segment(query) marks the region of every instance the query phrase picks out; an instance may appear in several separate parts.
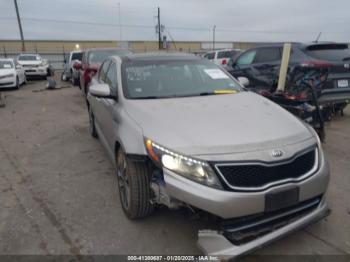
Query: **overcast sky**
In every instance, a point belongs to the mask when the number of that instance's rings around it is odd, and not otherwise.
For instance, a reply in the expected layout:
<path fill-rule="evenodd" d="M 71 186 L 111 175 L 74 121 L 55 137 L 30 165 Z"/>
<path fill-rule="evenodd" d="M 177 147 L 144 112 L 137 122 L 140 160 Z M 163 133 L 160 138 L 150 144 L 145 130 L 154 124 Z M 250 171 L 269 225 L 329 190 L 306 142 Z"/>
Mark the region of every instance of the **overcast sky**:
<path fill-rule="evenodd" d="M 157 6 L 161 8 L 161 23 L 165 25 L 165 33 L 176 41 L 212 41 L 212 27 L 216 24 L 216 41 L 313 41 L 321 31 L 321 40 L 344 41 L 350 42 L 350 0 L 344 0 L 183 0 L 73 0 L 18 0 L 19 9 L 22 20 L 23 30 L 25 39 L 63 40 L 118 40 L 120 37 L 118 9 L 118 2 L 120 7 L 122 30 L 121 36 L 123 40 L 157 40 L 155 31 Z M 19 39 L 19 33 L 13 0 L 0 0 L 0 39 Z"/>

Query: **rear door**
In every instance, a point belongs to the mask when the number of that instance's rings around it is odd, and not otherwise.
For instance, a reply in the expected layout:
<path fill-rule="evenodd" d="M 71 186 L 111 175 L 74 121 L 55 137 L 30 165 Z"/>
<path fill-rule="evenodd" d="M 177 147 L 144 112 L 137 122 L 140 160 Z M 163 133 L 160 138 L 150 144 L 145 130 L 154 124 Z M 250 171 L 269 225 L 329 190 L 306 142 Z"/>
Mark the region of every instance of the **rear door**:
<path fill-rule="evenodd" d="M 252 67 L 252 73 L 254 76 L 256 83 L 256 87 L 267 88 L 271 90 L 271 91 L 277 86 L 280 66 L 281 62 L 282 54 L 282 48 L 277 46 L 275 47 L 266 47 L 257 49 L 257 53 L 253 62 Z"/>
<path fill-rule="evenodd" d="M 305 52 L 311 58 L 320 62 L 328 62 L 329 66 L 327 80 L 324 85 L 323 85 L 319 95 L 319 103 L 336 102 L 344 102 L 350 99 L 350 50 L 347 44 L 340 44 L 332 43 L 330 44 L 316 44 L 306 47 Z"/>
<path fill-rule="evenodd" d="M 255 85 L 254 80 L 254 76 L 252 75 L 251 68 L 253 64 L 255 57 L 257 53 L 257 49 L 251 49 L 244 52 L 240 55 L 237 57 L 235 61 L 233 61 L 232 68 L 232 69 L 228 71 L 235 77 L 245 77 L 249 79 L 250 83 L 249 82 L 249 87 L 254 87 Z"/>

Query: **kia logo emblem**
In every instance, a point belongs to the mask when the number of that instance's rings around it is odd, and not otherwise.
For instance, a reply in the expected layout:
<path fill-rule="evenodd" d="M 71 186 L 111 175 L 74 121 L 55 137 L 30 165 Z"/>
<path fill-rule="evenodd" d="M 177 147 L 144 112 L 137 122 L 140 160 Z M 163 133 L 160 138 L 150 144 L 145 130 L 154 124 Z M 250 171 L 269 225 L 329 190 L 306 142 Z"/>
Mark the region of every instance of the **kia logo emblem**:
<path fill-rule="evenodd" d="M 275 158 L 280 157 L 283 155 L 283 151 L 278 149 L 274 149 L 276 150 L 271 151 L 271 156 L 273 157 L 277 157 Z"/>
<path fill-rule="evenodd" d="M 348 68 L 346 69 L 350 68 L 350 65 L 348 64 L 344 64 L 344 68 Z"/>

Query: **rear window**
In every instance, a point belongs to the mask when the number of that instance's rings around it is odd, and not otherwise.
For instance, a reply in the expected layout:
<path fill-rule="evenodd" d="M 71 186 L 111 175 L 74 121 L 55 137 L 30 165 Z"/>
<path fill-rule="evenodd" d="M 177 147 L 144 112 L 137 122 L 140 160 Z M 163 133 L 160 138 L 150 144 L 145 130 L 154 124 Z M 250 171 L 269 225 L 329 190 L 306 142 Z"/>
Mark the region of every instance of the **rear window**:
<path fill-rule="evenodd" d="M 82 53 L 73 53 L 72 56 L 72 60 L 71 58 L 72 61 L 75 60 L 81 61 L 82 59 Z"/>
<path fill-rule="evenodd" d="M 311 56 L 315 58 L 324 60 L 333 61 L 343 61 L 350 60 L 350 51 L 347 44 L 331 44 L 329 45 L 313 45 L 308 47 L 307 49 L 307 53 Z"/>
<path fill-rule="evenodd" d="M 232 58 L 237 52 L 233 50 L 229 51 L 222 51 L 218 52 L 217 58 L 219 59 L 220 58 Z"/>

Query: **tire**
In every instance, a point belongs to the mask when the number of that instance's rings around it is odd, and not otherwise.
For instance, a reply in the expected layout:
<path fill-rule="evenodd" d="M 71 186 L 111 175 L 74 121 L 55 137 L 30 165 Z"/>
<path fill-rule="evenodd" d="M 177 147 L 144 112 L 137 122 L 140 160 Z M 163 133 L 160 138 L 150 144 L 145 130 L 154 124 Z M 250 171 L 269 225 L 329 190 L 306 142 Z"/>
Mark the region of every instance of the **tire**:
<path fill-rule="evenodd" d="M 95 125 L 95 121 L 93 113 L 90 106 L 89 108 L 88 106 L 89 116 L 89 132 L 92 137 L 96 139 L 98 138 L 98 136 Z"/>
<path fill-rule="evenodd" d="M 126 155 L 122 149 L 119 149 L 116 158 L 117 164 L 116 173 L 117 177 L 120 200 L 123 210 L 126 216 L 130 219 L 135 219 L 142 218 L 148 216 L 152 213 L 154 209 L 154 205 L 150 201 L 151 192 L 147 166 L 144 162 L 140 161 L 133 161 L 128 159 Z"/>
<path fill-rule="evenodd" d="M 23 84 L 26 85 L 27 83 L 27 79 L 26 75 L 24 75 L 24 79 Z"/>
<path fill-rule="evenodd" d="M 15 89 L 17 89 L 17 91 L 20 87 L 19 79 L 17 75 L 16 80 L 16 84 Z"/>
<path fill-rule="evenodd" d="M 72 82 L 74 86 L 79 86 L 79 79 L 72 77 Z"/>

